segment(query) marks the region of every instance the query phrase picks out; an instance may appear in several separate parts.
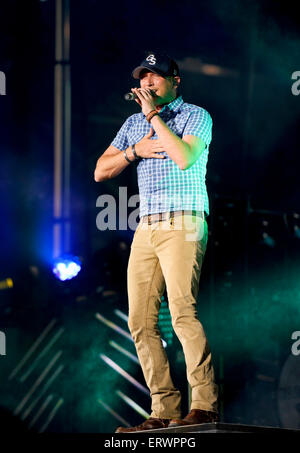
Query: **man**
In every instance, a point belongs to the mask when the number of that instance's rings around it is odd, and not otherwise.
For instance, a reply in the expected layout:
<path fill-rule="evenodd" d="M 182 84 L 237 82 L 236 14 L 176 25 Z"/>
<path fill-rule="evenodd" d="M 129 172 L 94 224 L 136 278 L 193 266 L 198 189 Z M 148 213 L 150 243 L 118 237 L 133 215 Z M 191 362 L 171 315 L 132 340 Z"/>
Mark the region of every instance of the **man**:
<path fill-rule="evenodd" d="M 184 102 L 177 92 L 180 81 L 178 65 L 167 54 L 149 53 L 146 58 L 132 73 L 133 77 L 140 80 L 140 88 L 131 89 L 142 111 L 129 117 L 125 122 L 109 147 L 98 160 L 95 171 L 95 181 L 100 182 L 116 176 L 133 161 L 138 161 L 137 169 L 140 200 L 140 220 L 133 239 L 128 267 L 129 328 L 134 340 L 139 359 L 152 400 L 152 411 L 149 419 L 140 425 L 129 428 L 119 427 L 115 432 L 132 432 L 174 426 L 213 422 L 218 421 L 217 402 L 218 389 L 214 381 L 214 373 L 211 361 L 211 355 L 203 327 L 197 318 L 196 303 L 201 267 L 207 245 L 207 224 L 205 218 L 209 213 L 208 200 L 205 183 L 206 166 L 211 135 L 212 119 L 205 109 Z M 180 392 L 175 388 L 170 375 L 169 364 L 157 326 L 161 298 L 166 286 L 173 328 L 183 347 L 187 370 L 187 378 L 191 388 L 191 411 L 184 419 L 180 419 Z"/>

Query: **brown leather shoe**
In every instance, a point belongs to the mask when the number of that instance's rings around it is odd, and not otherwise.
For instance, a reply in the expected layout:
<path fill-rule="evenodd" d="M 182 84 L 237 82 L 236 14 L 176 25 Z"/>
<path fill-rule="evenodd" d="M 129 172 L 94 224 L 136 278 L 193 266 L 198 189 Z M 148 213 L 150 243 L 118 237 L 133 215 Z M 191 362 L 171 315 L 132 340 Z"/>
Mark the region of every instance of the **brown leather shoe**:
<path fill-rule="evenodd" d="M 192 409 L 188 415 L 183 419 L 172 419 L 169 424 L 168 427 L 172 427 L 190 425 L 206 423 L 211 423 L 218 422 L 219 418 L 218 413 L 210 411 L 208 411 L 197 409 Z"/>
<path fill-rule="evenodd" d="M 116 433 L 125 433 L 139 431 L 149 430 L 153 429 L 166 428 L 168 427 L 170 420 L 171 419 L 163 419 L 150 417 L 150 418 L 145 421 L 141 424 L 137 426 L 133 427 L 126 428 L 124 427 L 118 427 L 115 432 Z"/>

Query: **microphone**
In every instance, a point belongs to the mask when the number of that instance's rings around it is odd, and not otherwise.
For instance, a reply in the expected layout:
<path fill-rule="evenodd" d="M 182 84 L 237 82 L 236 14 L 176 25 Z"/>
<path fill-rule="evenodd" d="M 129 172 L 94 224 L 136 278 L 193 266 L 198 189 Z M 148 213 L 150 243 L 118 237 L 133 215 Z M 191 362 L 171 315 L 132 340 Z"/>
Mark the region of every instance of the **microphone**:
<path fill-rule="evenodd" d="M 124 99 L 127 101 L 132 101 L 136 99 L 137 97 L 135 93 L 129 92 L 124 95 Z M 151 95 L 154 97 L 156 96 L 155 91 L 149 90 L 151 91 Z"/>
<path fill-rule="evenodd" d="M 130 93 L 126 93 L 124 96 L 124 99 L 127 101 L 132 101 L 136 99 L 137 98 L 136 94 L 135 94 L 131 92 L 128 92 Z"/>

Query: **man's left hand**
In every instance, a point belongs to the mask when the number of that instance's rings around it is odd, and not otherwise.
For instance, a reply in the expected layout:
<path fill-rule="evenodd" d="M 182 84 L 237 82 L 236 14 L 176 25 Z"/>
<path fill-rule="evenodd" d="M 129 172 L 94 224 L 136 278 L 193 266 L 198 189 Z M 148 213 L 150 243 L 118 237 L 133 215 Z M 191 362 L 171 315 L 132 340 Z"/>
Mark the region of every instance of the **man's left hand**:
<path fill-rule="evenodd" d="M 132 88 L 131 91 L 138 97 L 134 100 L 141 106 L 143 112 L 145 116 L 152 111 L 155 110 L 155 105 L 153 96 L 150 89 L 138 88 Z"/>

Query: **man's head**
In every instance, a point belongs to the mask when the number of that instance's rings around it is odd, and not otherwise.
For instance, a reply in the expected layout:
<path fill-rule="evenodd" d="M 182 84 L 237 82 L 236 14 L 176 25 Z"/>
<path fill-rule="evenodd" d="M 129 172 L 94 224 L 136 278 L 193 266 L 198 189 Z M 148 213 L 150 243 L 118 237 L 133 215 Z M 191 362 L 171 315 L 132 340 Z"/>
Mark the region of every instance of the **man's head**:
<path fill-rule="evenodd" d="M 168 56 L 168 55 L 155 52 L 148 52 L 146 58 L 141 63 L 140 65 L 133 70 L 132 75 L 135 79 L 139 79 L 141 88 L 150 88 L 155 94 L 155 104 L 158 105 L 168 103 L 177 97 L 177 89 L 180 83 L 179 69 L 177 63 Z"/>

